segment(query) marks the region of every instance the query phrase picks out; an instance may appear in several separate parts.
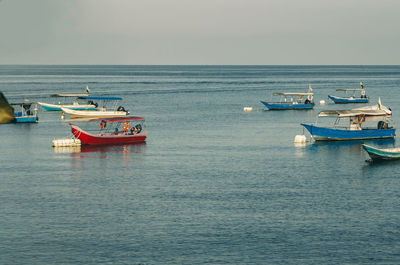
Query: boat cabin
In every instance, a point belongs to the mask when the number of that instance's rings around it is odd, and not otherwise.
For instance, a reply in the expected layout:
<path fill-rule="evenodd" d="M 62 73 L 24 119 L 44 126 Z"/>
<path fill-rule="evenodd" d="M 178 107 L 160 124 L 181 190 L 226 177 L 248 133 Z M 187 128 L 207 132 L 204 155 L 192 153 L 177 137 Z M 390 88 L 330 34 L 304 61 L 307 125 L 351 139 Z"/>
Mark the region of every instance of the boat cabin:
<path fill-rule="evenodd" d="M 333 124 L 333 128 L 339 128 L 351 130 L 356 130 L 379 129 L 389 129 L 394 128 L 390 125 L 391 123 L 391 115 L 388 115 L 385 110 L 377 109 L 355 109 L 351 110 L 330 110 L 322 111 L 318 114 L 318 118 L 322 117 L 330 117 L 335 119 Z M 318 119 L 316 123 L 317 125 Z"/>
<path fill-rule="evenodd" d="M 37 103 L 33 103 L 26 102 L 22 103 L 15 103 L 9 104 L 13 107 L 14 111 L 15 122 L 20 123 L 34 123 L 38 122 L 38 118 L 37 113 L 38 112 Z"/>

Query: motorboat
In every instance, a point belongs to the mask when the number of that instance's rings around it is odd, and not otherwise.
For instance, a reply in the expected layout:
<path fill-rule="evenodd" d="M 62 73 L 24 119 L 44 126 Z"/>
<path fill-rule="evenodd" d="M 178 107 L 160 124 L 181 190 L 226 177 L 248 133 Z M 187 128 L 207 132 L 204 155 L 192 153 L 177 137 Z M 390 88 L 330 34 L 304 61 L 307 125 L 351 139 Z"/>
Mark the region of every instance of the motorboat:
<path fill-rule="evenodd" d="M 22 103 L 15 103 L 9 104 L 13 107 L 14 111 L 15 122 L 18 123 L 37 123 L 38 121 L 38 117 L 37 113 L 38 111 L 37 104 L 35 103 L 26 102 Z"/>
<path fill-rule="evenodd" d="M 363 149 L 366 151 L 372 160 L 372 161 L 391 160 L 400 159 L 400 148 L 379 148 L 364 144 L 362 144 Z"/>
<path fill-rule="evenodd" d="M 345 92 L 346 96 L 338 96 L 328 95 L 328 98 L 332 100 L 335 104 L 358 103 L 367 103 L 369 102 L 369 98 L 366 94 L 366 92 L 364 86 L 362 82 L 360 82 L 360 88 L 358 89 L 338 89 L 335 91 L 340 91 Z M 356 93 L 359 91 L 361 95 L 356 97 Z"/>
<path fill-rule="evenodd" d="M 56 99 L 54 104 L 42 102 L 38 102 L 38 104 L 42 106 L 46 111 L 60 111 L 63 109 L 61 108 L 66 108 L 74 110 L 95 110 L 98 106 L 92 101 L 79 102 L 79 99 L 83 99 L 81 98 L 90 95 L 88 94 L 54 94 L 50 96 Z M 72 104 L 71 102 L 72 99 Z"/>
<path fill-rule="evenodd" d="M 71 119 L 82 118 L 90 118 L 113 117 L 122 117 L 127 116 L 128 112 L 125 108 L 121 106 L 117 107 L 119 101 L 123 99 L 120 97 L 102 97 L 84 96 L 79 99 L 83 99 L 94 102 L 94 101 L 99 102 L 100 107 L 95 110 L 76 110 L 68 108 L 60 108 L 64 113 L 69 115 Z M 108 110 L 106 107 L 107 104 L 112 104 L 115 106 L 111 107 L 117 110 Z"/>
<path fill-rule="evenodd" d="M 70 123 L 74 137 L 80 140 L 82 145 L 94 145 L 117 144 L 124 144 L 145 142 L 147 136 L 147 132 L 143 132 L 143 123 L 145 119 L 141 117 L 133 116 L 126 117 L 102 118 L 96 119 L 92 119 L 89 121 L 94 121 L 99 123 L 99 128 L 91 132 L 82 129 L 74 124 Z"/>
<path fill-rule="evenodd" d="M 314 95 L 310 84 L 309 91 L 305 93 L 293 92 L 278 92 L 271 94 L 274 96 L 280 96 L 280 100 L 275 102 L 271 101 L 272 102 L 261 101 L 261 103 L 265 105 L 269 110 L 302 110 L 313 109 L 314 105 L 313 97 Z"/>
<path fill-rule="evenodd" d="M 301 125 L 308 130 L 314 140 L 318 141 L 341 140 L 352 140 L 386 138 L 394 138 L 396 129 L 391 126 L 391 115 L 387 115 L 386 111 L 381 109 L 373 110 L 362 110 L 354 109 L 352 110 L 331 110 L 321 111 L 318 115 L 318 117 L 330 117 L 336 118 L 334 122 L 333 126 L 321 126 L 317 125 L 317 121 L 315 124 L 308 124 L 302 123 Z"/>

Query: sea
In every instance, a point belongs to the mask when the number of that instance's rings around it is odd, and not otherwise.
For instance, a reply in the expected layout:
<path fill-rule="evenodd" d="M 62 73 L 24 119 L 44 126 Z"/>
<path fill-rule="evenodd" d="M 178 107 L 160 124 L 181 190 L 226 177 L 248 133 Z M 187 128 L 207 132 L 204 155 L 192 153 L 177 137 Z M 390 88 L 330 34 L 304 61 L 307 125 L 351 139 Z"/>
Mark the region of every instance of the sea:
<path fill-rule="evenodd" d="M 132 115 L 145 117 L 146 144 L 71 148 L 52 148 L 52 140 L 72 136 L 69 122 L 61 119 L 61 112 L 48 112 L 39 107 L 39 122 L 35 124 L 0 124 L 0 264 L 400 264 L 400 162 L 368 163 L 368 156 L 361 146 L 363 141 L 339 142 L 308 142 L 302 145 L 294 144 L 295 135 L 302 134 L 311 137 L 299 124 L 315 122 L 319 111 L 329 109 L 349 109 L 366 105 L 335 105 L 328 100 L 328 95 L 338 95 L 336 89 L 357 88 L 363 82 L 372 105 L 380 101 L 393 110 L 393 126 L 400 128 L 400 66 L 200 66 L 58 65 L 0 65 L 0 89 L 11 103 L 29 101 L 52 102 L 51 93 L 84 93 L 87 85 L 92 96 L 115 96 L 124 98 L 121 103 Z M 315 96 L 315 109 L 300 111 L 267 111 L 259 100 L 270 100 L 273 92 L 306 92 L 311 83 Z M 398 136 L 393 140 L 364 141 L 378 147 L 398 147 Z M 244 107 L 252 107 L 253 111 L 245 112 Z"/>

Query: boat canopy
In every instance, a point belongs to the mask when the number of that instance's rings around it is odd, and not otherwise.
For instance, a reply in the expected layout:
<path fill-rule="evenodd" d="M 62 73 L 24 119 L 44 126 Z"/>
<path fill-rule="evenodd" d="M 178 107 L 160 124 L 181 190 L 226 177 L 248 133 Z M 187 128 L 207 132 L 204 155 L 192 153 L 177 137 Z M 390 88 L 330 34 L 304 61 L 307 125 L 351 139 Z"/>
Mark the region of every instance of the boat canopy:
<path fill-rule="evenodd" d="M 141 120 L 145 120 L 145 118 L 144 117 L 132 116 L 129 116 L 125 117 L 120 117 L 104 118 L 100 118 L 90 119 L 90 121 L 104 121 L 102 120 L 109 122 L 123 122 L 128 121 Z"/>
<path fill-rule="evenodd" d="M 30 102 L 25 102 L 23 103 L 12 103 L 9 105 L 14 106 L 30 106 L 38 103 Z"/>
<path fill-rule="evenodd" d="M 360 115 L 373 116 L 384 116 L 388 115 L 385 110 L 375 109 L 377 110 L 368 110 L 355 109 L 351 110 L 331 110 L 321 111 L 318 115 L 318 117 L 339 116 L 337 117 L 352 117 Z"/>
<path fill-rule="evenodd" d="M 122 100 L 122 98 L 120 97 L 109 97 L 93 96 L 82 96 L 78 97 L 81 99 L 92 100 Z"/>
<path fill-rule="evenodd" d="M 313 93 L 309 92 L 305 93 L 289 92 L 275 92 L 277 93 L 273 93 L 273 95 L 277 95 L 290 96 L 306 96 L 313 95 Z"/>
<path fill-rule="evenodd" d="M 89 95 L 90 94 L 53 94 L 49 96 L 53 97 L 85 97 Z"/>
<path fill-rule="evenodd" d="M 336 91 L 361 91 L 365 89 L 363 89 L 357 88 L 359 89 L 336 89 Z"/>

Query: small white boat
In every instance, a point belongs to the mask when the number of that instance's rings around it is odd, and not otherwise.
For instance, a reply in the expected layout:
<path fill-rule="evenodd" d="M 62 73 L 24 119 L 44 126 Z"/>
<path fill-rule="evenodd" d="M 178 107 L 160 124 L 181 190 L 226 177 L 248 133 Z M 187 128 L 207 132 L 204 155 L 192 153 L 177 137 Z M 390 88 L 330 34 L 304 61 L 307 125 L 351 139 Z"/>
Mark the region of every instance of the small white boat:
<path fill-rule="evenodd" d="M 99 108 L 95 110 L 78 110 L 67 108 L 62 108 L 63 113 L 68 114 L 72 119 L 81 118 L 96 118 L 121 117 L 125 117 L 129 113 L 124 107 L 120 106 L 117 109 L 116 107 L 119 101 L 123 99 L 120 97 L 98 97 L 86 96 L 79 98 L 91 101 L 99 101 Z M 109 104 L 113 104 L 112 108 L 117 110 L 107 110 L 105 106 Z"/>
<path fill-rule="evenodd" d="M 53 94 L 55 95 L 51 95 L 51 97 L 56 98 L 56 103 L 54 104 L 42 102 L 38 102 L 38 104 L 42 106 L 46 111 L 61 111 L 61 108 L 66 108 L 78 110 L 95 110 L 97 106 L 93 101 L 87 101 L 80 103 L 78 100 L 84 97 L 88 96 L 88 94 Z M 72 99 L 74 100 L 71 104 L 70 100 Z"/>
<path fill-rule="evenodd" d="M 75 110 L 67 108 L 61 108 L 64 113 L 69 115 L 72 119 L 81 118 L 92 118 L 113 117 L 123 117 L 127 115 L 127 111 L 109 111 L 105 109 L 93 110 Z"/>

